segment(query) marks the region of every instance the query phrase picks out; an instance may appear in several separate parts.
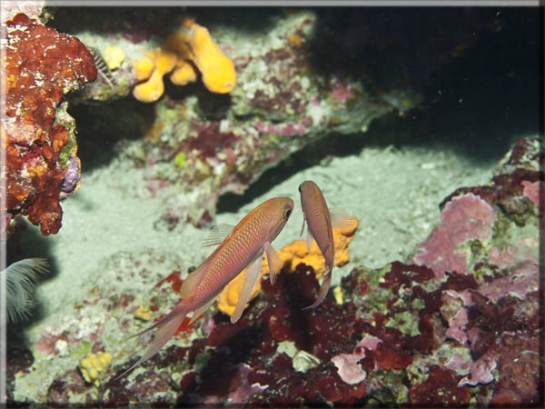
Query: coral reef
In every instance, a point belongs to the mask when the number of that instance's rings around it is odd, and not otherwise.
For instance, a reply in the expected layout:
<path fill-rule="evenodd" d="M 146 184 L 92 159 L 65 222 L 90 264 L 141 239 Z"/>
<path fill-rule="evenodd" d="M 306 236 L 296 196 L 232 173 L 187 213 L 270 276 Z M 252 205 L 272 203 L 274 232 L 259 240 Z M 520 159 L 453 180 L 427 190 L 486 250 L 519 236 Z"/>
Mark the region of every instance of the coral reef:
<path fill-rule="evenodd" d="M 539 140 L 523 139 L 516 142 L 487 185 L 459 188 L 440 204 L 441 222 L 410 257 L 373 270 L 354 261 L 350 272 L 316 310 L 301 310 L 316 299 L 323 267 L 322 254 L 308 250 L 301 239 L 280 251 L 285 268 L 275 284 L 263 278 L 241 319 L 232 325 L 228 317 L 233 300 L 239 293 L 235 283 L 226 289 L 218 304 L 193 323 L 183 322 L 168 346 L 126 376 L 119 377 L 138 360 L 151 338 L 126 339 L 157 321 L 179 301 L 181 284 L 192 270 L 171 246 L 161 242 L 165 250 L 112 251 L 99 266 L 100 278 L 90 277 L 78 302 L 63 304 L 58 321 L 39 322 L 25 333 L 25 342 L 9 341 L 7 399 L 14 407 L 26 404 L 112 406 L 148 403 L 158 406 L 228 406 L 239 403 L 254 407 L 309 406 L 347 407 L 488 406 L 526 405 L 540 407 L 544 400 L 540 343 L 543 327 L 539 271 L 539 233 L 545 226 L 540 190 L 544 187 L 543 151 Z M 301 148 L 331 134 L 364 133 L 372 120 L 393 111 L 405 114 L 421 100 L 407 83 L 421 85 L 436 67 L 469 47 L 478 27 L 473 10 L 455 33 L 424 39 L 382 28 L 376 14 L 358 14 L 344 30 L 333 31 L 315 10 L 284 10 L 247 34 L 224 23 L 204 29 L 190 21 L 175 34 L 164 9 L 144 18 L 133 9 L 112 11 L 117 17 L 76 21 L 75 39 L 35 21 L 43 4 L 38 2 L 30 18 L 14 13 L 5 25 L 7 65 L 1 79 L 6 82 L 8 114 L 1 127 L 8 160 L 8 213 L 3 228 L 18 214 L 27 214 L 47 234 L 58 232 L 62 208 L 57 203 L 79 189 L 81 164 L 76 156 L 75 123 L 66 112 L 65 95 L 98 77 L 77 99 L 109 110 L 99 103 L 141 92 L 154 104 L 141 104 L 132 97 L 120 100 L 122 109 L 147 109 L 138 119 L 143 137 L 119 142 L 111 175 L 138 170 L 144 176 L 138 188 L 116 185 L 123 194 L 161 197 L 166 209 L 155 229 L 190 223 L 200 227 L 214 220 L 217 197 L 228 192 L 241 193 L 266 170 Z M 345 41 L 338 60 L 326 45 L 331 38 L 362 26 L 353 22 L 367 21 L 370 28 L 354 38 L 366 38 L 368 63 L 362 73 L 340 71 L 338 66 L 360 69 L 347 58 L 353 45 Z M 348 247 L 355 232 L 336 231 L 337 265 L 348 262 Z M 388 46 L 373 54 L 374 34 L 385 35 Z M 422 44 L 425 59 L 416 62 L 410 49 L 410 44 Z M 214 84 L 213 68 L 228 64 L 227 75 Z M 319 70 L 316 56 L 333 70 Z M 402 36 L 400 53 L 393 45 Z"/>
<path fill-rule="evenodd" d="M 543 214 L 533 200 L 532 186 L 543 182 L 543 153 L 538 140 L 518 140 L 487 185 L 460 189 L 442 203 L 442 221 L 420 246 L 411 260 L 393 262 L 376 271 L 356 266 L 334 291 L 343 295 L 335 300 L 327 298 L 318 309 L 301 310 L 315 299 L 319 284 L 311 266 L 299 261 L 292 272 L 280 274 L 275 285 L 262 279 L 261 290 L 237 323 L 231 324 L 226 313 L 209 311 L 191 326 L 183 325 L 173 343 L 125 377 L 115 378 L 136 362 L 128 345 L 118 342 L 124 334 L 138 331 L 150 312 L 161 311 L 175 303 L 186 272 L 172 268 L 163 255 L 115 256 L 107 268 L 109 281 L 90 291 L 85 303 L 77 307 L 77 318 L 45 333 L 34 346 L 34 369 L 15 378 L 18 384 L 44 370 L 39 362 L 53 355 L 68 358 L 73 366 L 49 374 L 47 398 L 49 402 L 100 402 L 105 405 L 121 405 L 136 401 L 158 404 L 227 406 L 234 403 L 246 403 L 253 406 L 326 405 L 333 407 L 372 404 L 401 407 L 451 405 L 461 406 L 516 405 L 537 406 L 543 401 L 539 342 L 543 326 L 538 277 L 538 232 Z M 112 364 L 101 377 L 100 389 L 85 381 L 77 369 L 83 357 L 105 351 L 112 355 Z M 121 293 L 118 288 L 119 277 L 126 277 L 128 270 L 133 278 L 141 277 L 151 292 L 143 300 L 139 284 L 133 283 Z M 435 252 L 445 259 L 442 265 L 420 257 Z M 436 232 L 458 227 L 451 240 Z M 473 219 L 484 210 L 486 217 L 477 222 Z M 158 274 L 159 266 L 171 274 Z M 450 269 L 452 265 L 461 266 L 460 271 Z M 467 263 L 458 262 L 462 253 Z"/>
<path fill-rule="evenodd" d="M 55 234 L 61 226 L 62 210 L 59 201 L 76 191 L 79 181 L 79 160 L 76 156 L 77 148 L 74 120 L 67 113 L 66 95 L 72 91 L 79 90 L 86 84 L 95 80 L 97 73 L 91 54 L 79 40 L 49 28 L 21 13 L 16 15 L 2 26 L 3 36 L 6 40 L 5 66 L 3 66 L 2 77 L 6 91 L 5 100 L 5 115 L 2 120 L 2 148 L 6 153 L 6 209 L 2 209 L 7 214 L 0 227 L 6 231 L 15 215 L 27 215 L 29 221 L 39 225 L 43 235 Z"/>
<path fill-rule="evenodd" d="M 0 4 L 0 14 L 4 22 L 12 19 L 16 15 L 21 13 L 24 14 L 31 19 L 38 20 L 42 17 L 46 18 L 47 13 L 44 13 L 45 1 L 43 0 L 37 1 L 33 0 L 27 1 L 29 0 L 15 1 L 10 0 L 4 1 Z"/>

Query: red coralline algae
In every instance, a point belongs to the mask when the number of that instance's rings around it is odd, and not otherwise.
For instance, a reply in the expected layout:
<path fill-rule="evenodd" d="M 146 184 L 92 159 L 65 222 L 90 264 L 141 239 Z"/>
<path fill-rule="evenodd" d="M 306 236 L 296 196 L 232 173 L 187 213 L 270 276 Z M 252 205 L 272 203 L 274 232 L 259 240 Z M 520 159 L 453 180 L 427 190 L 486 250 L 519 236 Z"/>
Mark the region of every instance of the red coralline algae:
<path fill-rule="evenodd" d="M 441 277 L 448 271 L 455 271 L 462 274 L 467 273 L 467 262 L 465 253 L 456 251 L 459 246 L 472 239 L 486 240 L 491 236 L 493 224 L 495 220 L 494 209 L 484 200 L 472 193 L 470 193 L 454 198 L 446 204 L 442 212 L 442 223 L 434 230 L 429 238 L 416 249 L 420 252 L 414 256 L 414 260 L 417 264 L 427 266 L 433 269 L 437 278 Z"/>
<path fill-rule="evenodd" d="M 2 147 L 6 154 L 6 214 L 2 227 L 6 231 L 13 216 L 26 214 L 31 222 L 40 226 L 43 235 L 55 234 L 61 227 L 62 209 L 58 201 L 74 192 L 79 182 L 79 161 L 75 156 L 77 149 L 74 133 L 73 119 L 68 116 L 63 100 L 70 91 L 77 90 L 87 83 L 95 80 L 97 73 L 92 55 L 79 40 L 49 28 L 23 14 L 17 14 L 12 20 L 5 23 L 2 28 L 2 37 L 6 39 L 5 65 L 1 76 L 5 86 L 5 115 L 1 125 Z"/>
<path fill-rule="evenodd" d="M 537 335 L 531 336 L 517 334 L 513 335 L 503 336 L 502 345 L 498 358 L 498 367 L 503 376 L 499 379 L 494 391 L 494 396 L 490 402 L 491 406 L 514 405 L 526 404 L 529 402 L 543 402 L 543 390 L 538 387 L 539 384 L 543 385 L 543 379 L 539 380 L 542 369 L 540 362 L 540 343 L 541 337 Z"/>
<path fill-rule="evenodd" d="M 418 405 L 420 407 L 468 406 L 470 398 L 470 393 L 467 386 L 458 387 L 459 379 L 453 371 L 442 369 L 438 366 L 432 366 L 428 377 L 425 382 L 412 386 L 409 392 L 409 403 Z"/>

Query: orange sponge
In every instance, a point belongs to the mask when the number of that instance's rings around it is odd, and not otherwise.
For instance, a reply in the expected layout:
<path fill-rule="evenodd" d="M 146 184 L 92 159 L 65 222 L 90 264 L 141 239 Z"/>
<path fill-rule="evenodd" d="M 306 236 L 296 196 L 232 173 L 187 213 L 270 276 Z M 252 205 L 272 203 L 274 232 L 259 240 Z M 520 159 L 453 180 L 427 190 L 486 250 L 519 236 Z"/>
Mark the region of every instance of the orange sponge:
<path fill-rule="evenodd" d="M 233 62 L 226 56 L 212 39 L 208 30 L 187 18 L 182 25 L 182 29 L 168 38 L 160 49 L 147 53 L 139 60 L 133 63 L 135 77 L 140 83 L 135 86 L 133 94 L 136 99 L 143 102 L 155 102 L 164 94 L 163 76 L 169 74 L 173 85 L 185 85 L 198 79 L 194 66 L 200 71 L 204 85 L 213 93 L 229 93 L 236 85 L 236 72 Z"/>
<path fill-rule="evenodd" d="M 174 85 L 182 86 L 191 82 L 195 82 L 197 78 L 197 74 L 195 70 L 191 64 L 187 62 L 183 61 L 179 61 L 174 69 L 170 75 L 170 79 Z"/>
<path fill-rule="evenodd" d="M 138 100 L 144 102 L 155 102 L 163 95 L 164 89 L 163 76 L 173 70 L 177 62 L 177 58 L 174 53 L 160 49 L 147 54 L 140 60 L 134 63 L 135 69 L 135 74 L 138 79 L 146 79 L 146 81 L 136 85 L 133 91 L 133 96 Z"/>
<path fill-rule="evenodd" d="M 188 31 L 187 40 L 188 45 L 193 57 L 193 61 L 201 73 L 204 85 L 212 92 L 219 93 L 228 93 L 235 87 L 236 81 L 236 72 L 233 62 L 226 56 L 212 39 L 208 30 L 200 25 L 193 23 Z"/>

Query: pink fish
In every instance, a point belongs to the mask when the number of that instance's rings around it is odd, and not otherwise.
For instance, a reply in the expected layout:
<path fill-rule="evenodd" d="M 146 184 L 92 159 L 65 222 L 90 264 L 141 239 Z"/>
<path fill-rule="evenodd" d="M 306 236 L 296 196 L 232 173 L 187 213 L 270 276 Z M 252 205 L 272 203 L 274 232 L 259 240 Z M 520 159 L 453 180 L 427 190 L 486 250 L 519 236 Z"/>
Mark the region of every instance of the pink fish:
<path fill-rule="evenodd" d="M 315 240 L 325 259 L 325 265 L 326 269 L 317 299 L 314 303 L 304 309 L 314 308 L 320 305 L 325 298 L 330 287 L 332 275 L 331 272 L 334 265 L 334 251 L 335 251 L 332 227 L 334 225 L 344 227 L 355 221 L 339 211 L 330 212 L 320 188 L 313 181 L 305 181 L 299 187 L 304 217 L 303 227 L 301 233 L 303 232 L 305 225 L 305 221 L 308 226 L 307 235 L 307 249 L 310 250 L 313 240 Z"/>
<path fill-rule="evenodd" d="M 236 306 L 231 318 L 232 323 L 236 322 L 240 317 L 250 297 L 253 288 L 258 278 L 264 252 L 266 253 L 271 279 L 274 283 L 275 275 L 281 270 L 282 262 L 271 244 L 283 228 L 292 213 L 294 206 L 293 200 L 287 197 L 271 198 L 255 208 L 247 214 L 219 245 L 213 253 L 183 282 L 180 292 L 182 298 L 170 312 L 155 324 L 134 336 L 139 336 L 157 328 L 155 338 L 142 357 L 120 377 L 157 353 L 174 334 L 189 312 L 194 311 L 191 323 L 208 309 L 225 286 L 231 280 L 247 267 L 244 278 L 244 284 Z M 215 240 L 209 240 L 210 245 Z"/>

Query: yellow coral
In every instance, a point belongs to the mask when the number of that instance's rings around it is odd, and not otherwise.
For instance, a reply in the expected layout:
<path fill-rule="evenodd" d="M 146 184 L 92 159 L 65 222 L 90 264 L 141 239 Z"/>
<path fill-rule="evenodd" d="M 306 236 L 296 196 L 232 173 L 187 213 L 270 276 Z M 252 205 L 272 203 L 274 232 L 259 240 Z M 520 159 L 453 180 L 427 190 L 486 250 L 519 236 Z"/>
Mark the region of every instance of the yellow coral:
<path fill-rule="evenodd" d="M 142 304 L 136 312 L 135 311 L 134 317 L 142 321 L 148 321 L 150 320 L 152 315 L 152 310 L 147 306 L 143 305 Z"/>
<path fill-rule="evenodd" d="M 283 264 L 283 270 L 291 272 L 295 271 L 298 264 L 303 263 L 313 268 L 318 279 L 325 273 L 325 261 L 322 254 L 314 240 L 309 253 L 307 247 L 305 240 L 297 240 L 279 250 L 278 254 Z M 351 227 L 341 228 L 333 227 L 333 231 L 335 250 L 335 255 L 334 262 L 335 266 L 342 266 L 348 263 L 350 258 L 348 247 L 352 240 L 359 223 L 357 219 L 353 218 L 354 223 L 345 223 Z M 237 303 L 239 295 L 242 289 L 244 270 L 225 287 L 218 297 L 217 302 L 219 310 L 230 316 L 233 312 Z M 250 300 L 256 297 L 261 289 L 261 277 L 269 273 L 268 264 L 264 262 L 260 271 L 260 276 L 252 292 Z"/>
<path fill-rule="evenodd" d="M 125 53 L 121 47 L 115 46 L 109 46 L 105 48 L 105 49 L 102 55 L 108 67 L 108 69 L 112 71 L 120 68 L 126 57 Z"/>
<path fill-rule="evenodd" d="M 99 378 L 102 374 L 106 372 L 110 365 L 112 361 L 112 354 L 104 352 L 100 352 L 97 354 L 90 354 L 81 360 L 79 366 L 80 371 L 83 377 L 86 382 L 91 383 L 98 387 L 100 384 Z"/>
<path fill-rule="evenodd" d="M 135 77 L 139 83 L 133 90 L 133 94 L 136 99 L 143 102 L 155 102 L 164 94 L 163 76 L 168 74 L 173 84 L 178 85 L 185 85 L 190 82 L 196 81 L 197 75 L 194 66 L 200 71 L 204 85 L 212 92 L 219 93 L 229 93 L 236 85 L 236 71 L 233 63 L 213 41 L 208 30 L 188 19 L 184 21 L 180 31 L 168 37 L 161 48 L 145 54 L 140 60 L 133 62 Z"/>

